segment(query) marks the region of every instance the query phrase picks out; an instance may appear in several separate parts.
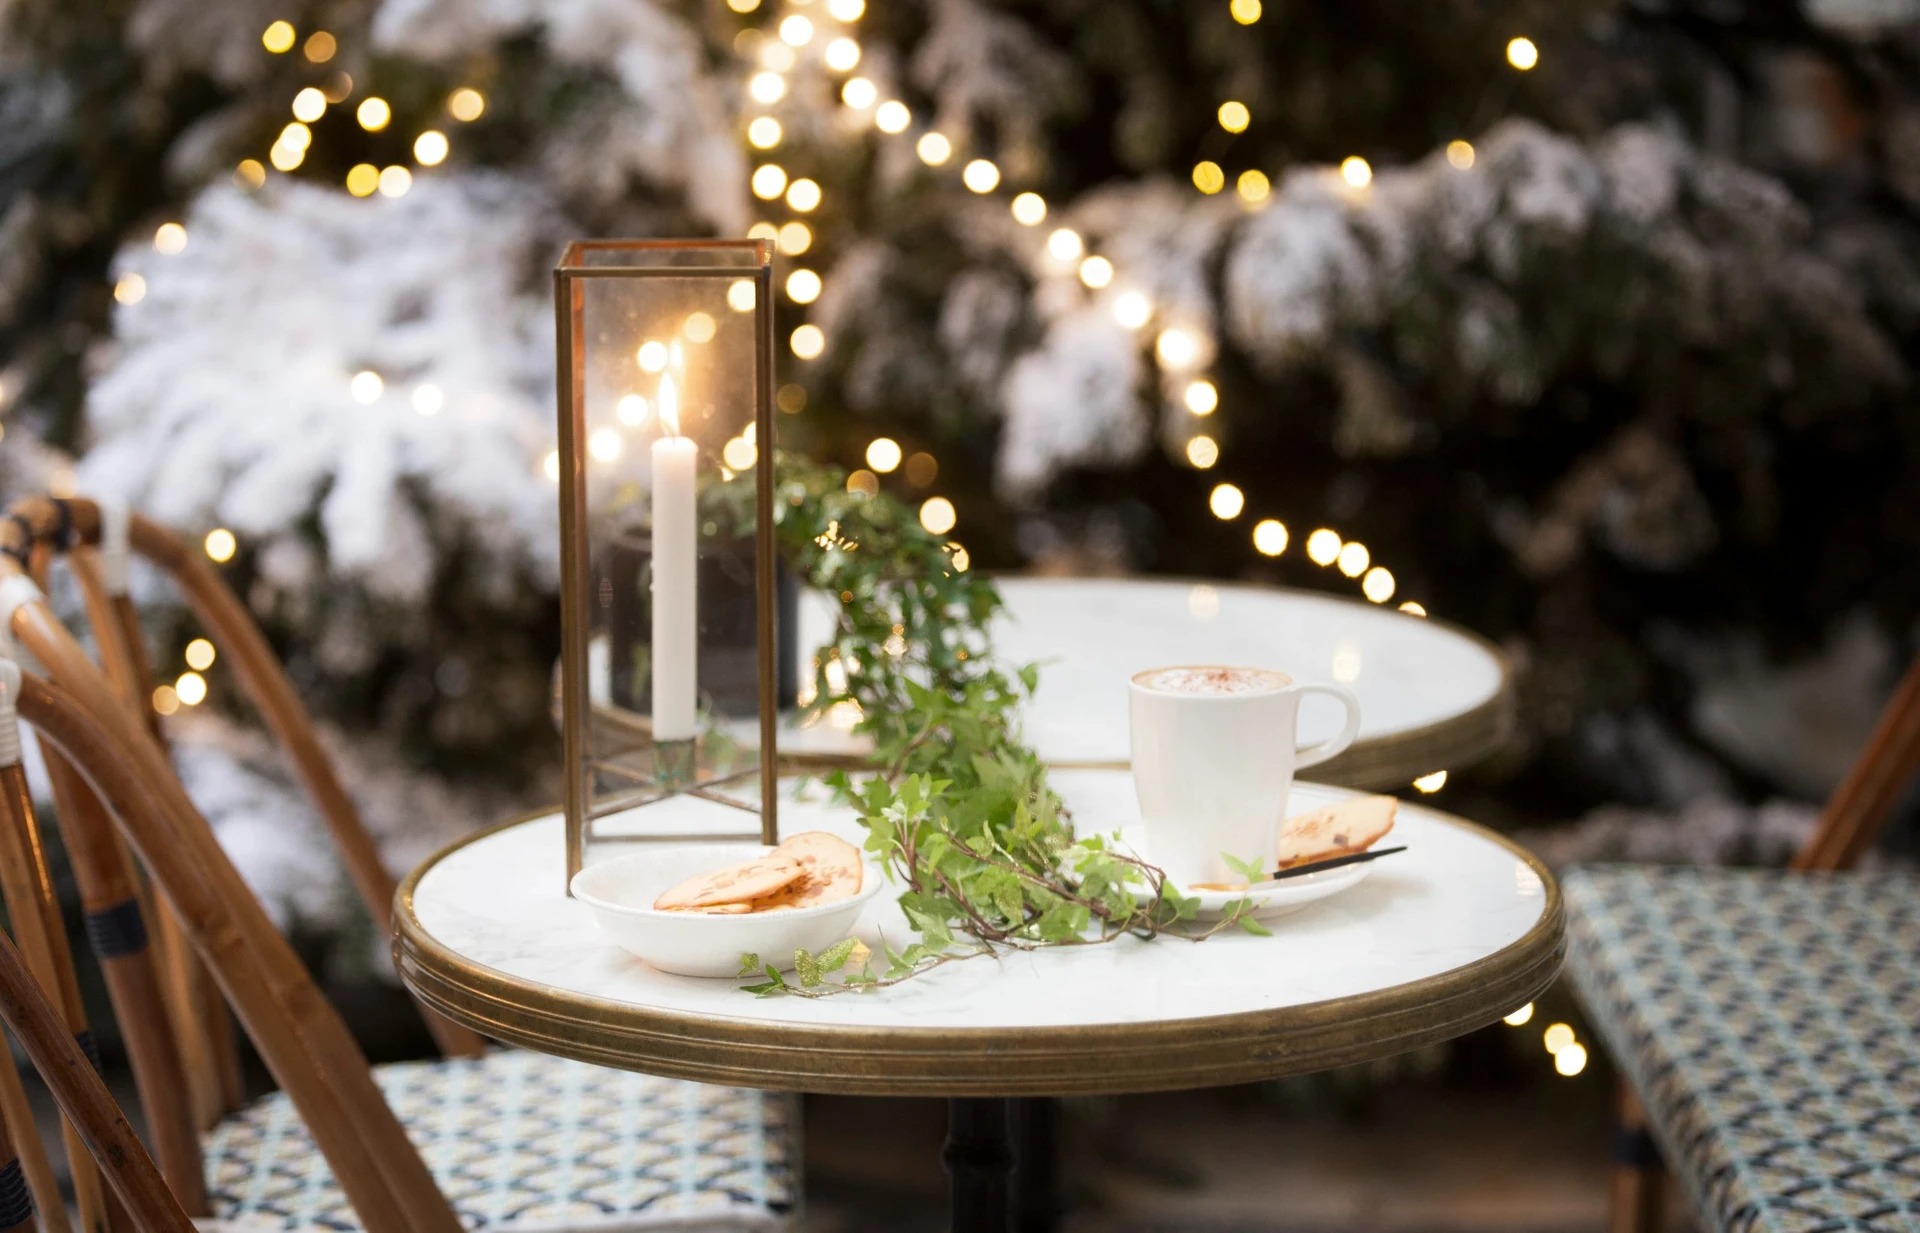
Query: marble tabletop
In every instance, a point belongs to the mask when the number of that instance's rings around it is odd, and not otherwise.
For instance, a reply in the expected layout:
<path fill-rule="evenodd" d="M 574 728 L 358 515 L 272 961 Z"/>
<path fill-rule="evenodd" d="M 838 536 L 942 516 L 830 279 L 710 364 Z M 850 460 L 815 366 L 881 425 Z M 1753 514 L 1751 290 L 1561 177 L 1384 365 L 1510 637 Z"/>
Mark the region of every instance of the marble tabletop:
<path fill-rule="evenodd" d="M 937 1095 L 1028 1095 L 1186 1087 L 1249 1081 L 1387 1055 L 1488 1023 L 1529 1000 L 1554 979 L 1560 956 L 1560 898 L 1550 875 L 1524 851 L 1471 824 L 1407 803 L 1393 837 L 1409 847 L 1351 890 L 1271 922 L 1274 936 L 1224 935 L 1199 943 L 1165 938 L 963 961 L 888 990 L 818 999 L 753 998 L 728 982 L 664 975 L 608 943 L 583 908 L 564 895 L 562 824 L 557 813 L 507 825 L 455 846 L 422 865 L 401 889 L 395 950 L 406 982 L 438 1009 L 500 1039 L 593 1062 L 685 1078 L 797 1090 Z M 1082 830 L 1129 830 L 1138 822 L 1128 774 L 1088 768 L 1055 772 L 1054 781 Z M 858 839 L 858 820 L 815 790 L 782 804 L 782 831 L 825 829 Z M 903 944 L 909 936 L 891 893 L 872 900 L 856 927 L 860 937 Z M 1345 794 L 1339 789 L 1299 783 L 1289 809 L 1307 810 Z"/>

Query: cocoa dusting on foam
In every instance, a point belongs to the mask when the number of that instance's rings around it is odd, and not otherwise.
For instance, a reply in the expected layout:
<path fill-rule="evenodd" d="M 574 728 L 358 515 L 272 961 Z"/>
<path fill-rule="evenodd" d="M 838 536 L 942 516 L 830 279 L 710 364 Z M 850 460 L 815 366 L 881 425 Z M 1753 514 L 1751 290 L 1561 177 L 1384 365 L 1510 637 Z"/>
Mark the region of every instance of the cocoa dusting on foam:
<path fill-rule="evenodd" d="M 1271 691 L 1284 685 L 1287 679 L 1280 674 L 1258 669 L 1235 667 L 1180 667 L 1163 669 L 1147 676 L 1143 682 L 1150 688 L 1167 692 L 1207 695 L 1231 695 Z"/>

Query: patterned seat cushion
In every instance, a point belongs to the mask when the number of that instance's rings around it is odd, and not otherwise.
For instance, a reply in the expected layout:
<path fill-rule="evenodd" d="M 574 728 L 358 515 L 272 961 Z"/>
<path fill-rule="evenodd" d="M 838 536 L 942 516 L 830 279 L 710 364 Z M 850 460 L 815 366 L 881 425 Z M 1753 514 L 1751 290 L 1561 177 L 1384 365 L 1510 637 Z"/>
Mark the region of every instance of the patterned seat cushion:
<path fill-rule="evenodd" d="M 684 1229 L 762 1231 L 788 1228 L 793 1199 L 793 1098 L 746 1089 L 707 1086 L 606 1069 L 518 1050 L 501 1050 L 478 1059 L 415 1062 L 375 1067 L 376 1080 L 466 1227 L 512 1233 Z M 215 1216 L 253 1227 L 287 1230 L 360 1230 L 361 1226 L 286 1095 L 276 1092 L 223 1122 L 205 1138 L 206 1165 Z"/>
<path fill-rule="evenodd" d="M 1688 1187 L 1706 1229 L 1767 1231 L 1920 1230 L 1920 880 L 1895 874 L 1802 874 L 1777 871 L 1610 867 L 1575 871 L 1564 879 L 1570 974 L 1611 1053 L 1640 1095 L 1667 1162 Z"/>

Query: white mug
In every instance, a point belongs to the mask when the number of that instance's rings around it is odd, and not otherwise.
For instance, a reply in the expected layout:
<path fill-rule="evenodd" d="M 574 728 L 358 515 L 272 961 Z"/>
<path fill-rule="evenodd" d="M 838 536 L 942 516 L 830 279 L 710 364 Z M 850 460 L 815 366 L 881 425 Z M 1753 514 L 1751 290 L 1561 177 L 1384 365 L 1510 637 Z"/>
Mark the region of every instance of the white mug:
<path fill-rule="evenodd" d="M 1319 764 L 1345 750 L 1356 737 L 1360 719 L 1358 702 L 1349 689 L 1333 684 L 1303 684 L 1282 673 L 1265 669 L 1185 666 L 1137 672 L 1130 680 L 1131 767 L 1145 828 L 1146 857 L 1183 889 L 1195 882 L 1240 883 L 1247 879 L 1226 862 L 1223 853 L 1270 869 L 1277 856 L 1278 826 L 1284 817 L 1294 771 Z M 1346 709 L 1343 725 L 1336 737 L 1304 748 L 1295 746 L 1299 699 L 1314 692 L 1338 699 Z M 1170 672 L 1201 674 L 1211 671 L 1226 672 L 1239 680 L 1232 692 L 1168 688 L 1147 683 Z"/>

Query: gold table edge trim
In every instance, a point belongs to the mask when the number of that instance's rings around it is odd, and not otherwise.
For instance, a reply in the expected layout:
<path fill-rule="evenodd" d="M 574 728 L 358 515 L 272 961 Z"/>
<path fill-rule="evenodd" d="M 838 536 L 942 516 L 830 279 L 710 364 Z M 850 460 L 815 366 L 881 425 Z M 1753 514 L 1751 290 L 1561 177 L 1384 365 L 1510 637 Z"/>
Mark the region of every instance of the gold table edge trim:
<path fill-rule="evenodd" d="M 402 981 L 428 1006 L 499 1041 L 592 1064 L 708 1083 L 837 1094 L 940 1096 L 1032 1096 L 1137 1092 L 1228 1085 L 1320 1071 L 1419 1048 L 1490 1024 L 1544 992 L 1558 977 L 1564 952 L 1563 911 L 1558 881 L 1534 855 L 1504 836 L 1441 811 L 1417 806 L 1445 823 L 1469 830 L 1514 854 L 1538 874 L 1546 891 L 1540 917 L 1523 937 L 1479 960 L 1415 981 L 1357 995 L 1268 1010 L 1176 1020 L 1000 1030 L 761 1023 L 674 1012 L 580 994 L 510 976 L 472 961 L 431 937 L 415 916 L 412 897 L 421 878 L 442 860 L 473 842 L 554 813 L 547 809 L 507 820 L 446 845 L 415 868 L 396 891 L 393 954 Z"/>

